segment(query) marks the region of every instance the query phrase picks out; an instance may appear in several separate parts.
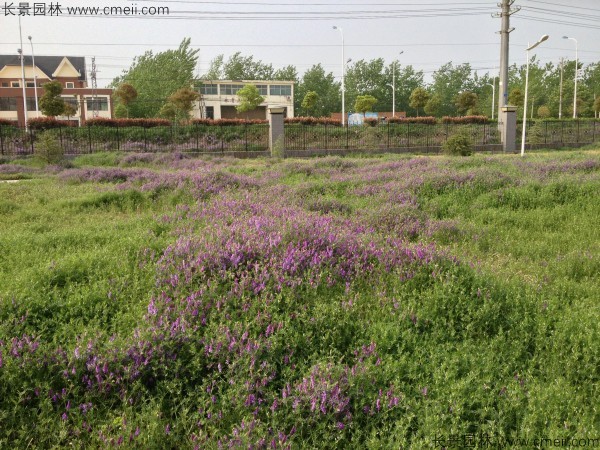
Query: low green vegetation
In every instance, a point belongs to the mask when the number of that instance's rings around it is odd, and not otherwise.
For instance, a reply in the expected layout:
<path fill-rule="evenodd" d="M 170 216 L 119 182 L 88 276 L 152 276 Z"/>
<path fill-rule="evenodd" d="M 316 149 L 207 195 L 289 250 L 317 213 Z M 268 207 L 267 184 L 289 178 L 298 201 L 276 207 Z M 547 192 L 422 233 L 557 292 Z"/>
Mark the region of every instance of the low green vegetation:
<path fill-rule="evenodd" d="M 482 448 L 543 448 L 537 439 L 597 439 L 600 434 L 600 383 L 599 234 L 600 150 L 499 156 L 477 154 L 468 158 L 395 156 L 343 158 L 241 160 L 188 158 L 180 154 L 96 154 L 79 157 L 62 166 L 42 165 L 39 160 L 3 161 L 0 165 L 0 357 L 0 448 L 361 448 L 459 448 L 469 441 Z"/>

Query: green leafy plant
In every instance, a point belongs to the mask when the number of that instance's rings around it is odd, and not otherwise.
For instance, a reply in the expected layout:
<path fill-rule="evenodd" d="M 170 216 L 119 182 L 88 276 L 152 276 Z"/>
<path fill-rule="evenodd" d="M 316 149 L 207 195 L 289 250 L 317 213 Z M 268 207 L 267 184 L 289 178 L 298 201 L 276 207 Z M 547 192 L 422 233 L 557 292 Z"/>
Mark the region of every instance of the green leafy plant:
<path fill-rule="evenodd" d="M 470 138 L 466 130 L 461 129 L 456 133 L 449 137 L 443 146 L 443 150 L 445 154 L 456 156 L 470 156 L 472 153 L 472 146 Z"/>
<path fill-rule="evenodd" d="M 43 131 L 37 136 L 37 140 L 34 145 L 34 151 L 35 157 L 47 164 L 57 164 L 63 161 L 64 157 L 64 150 L 59 141 L 56 137 L 55 134 L 50 131 Z"/>

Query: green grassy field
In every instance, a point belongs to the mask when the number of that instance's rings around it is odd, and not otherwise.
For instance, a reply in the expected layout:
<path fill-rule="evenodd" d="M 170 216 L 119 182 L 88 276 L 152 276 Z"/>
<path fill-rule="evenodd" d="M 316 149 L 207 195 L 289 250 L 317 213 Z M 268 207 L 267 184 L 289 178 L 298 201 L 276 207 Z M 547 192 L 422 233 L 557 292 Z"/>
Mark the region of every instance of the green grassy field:
<path fill-rule="evenodd" d="M 600 231 L 600 150 L 588 150 L 512 156 L 478 155 L 466 158 L 394 156 L 292 160 L 187 159 L 179 155 L 132 155 L 103 153 L 77 158 L 66 166 L 41 166 L 30 160 L 5 162 L 0 168 L 0 181 L 0 448 L 412 448 L 532 448 L 547 448 L 542 439 L 600 439 Z"/>

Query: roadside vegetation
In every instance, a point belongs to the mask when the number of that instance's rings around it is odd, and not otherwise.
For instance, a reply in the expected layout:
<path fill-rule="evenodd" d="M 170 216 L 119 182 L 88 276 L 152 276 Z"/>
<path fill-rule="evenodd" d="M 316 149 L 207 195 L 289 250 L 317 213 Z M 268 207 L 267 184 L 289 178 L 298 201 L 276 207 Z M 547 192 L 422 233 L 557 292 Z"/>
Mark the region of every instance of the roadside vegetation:
<path fill-rule="evenodd" d="M 60 448 L 435 448 L 472 435 L 476 441 L 506 446 L 512 439 L 561 438 L 597 438 L 600 434 L 600 383 L 599 234 L 600 153 L 599 149 L 503 156 L 477 154 L 468 158 L 396 156 L 342 158 L 237 160 L 223 158 L 193 159 L 180 154 L 100 153 L 78 157 L 67 164 L 49 165 L 40 160 L 3 160 L 0 168 L 0 448 Z"/>

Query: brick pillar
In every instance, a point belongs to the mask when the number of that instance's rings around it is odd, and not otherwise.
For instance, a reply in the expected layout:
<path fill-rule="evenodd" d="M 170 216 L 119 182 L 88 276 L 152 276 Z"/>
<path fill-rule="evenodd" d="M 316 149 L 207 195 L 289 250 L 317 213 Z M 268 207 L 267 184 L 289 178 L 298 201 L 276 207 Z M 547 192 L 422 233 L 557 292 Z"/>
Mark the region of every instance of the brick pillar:
<path fill-rule="evenodd" d="M 269 119 L 269 124 L 270 128 L 269 133 L 269 147 L 272 157 L 285 157 L 284 128 L 284 112 L 285 108 L 281 107 L 268 107 Z"/>

